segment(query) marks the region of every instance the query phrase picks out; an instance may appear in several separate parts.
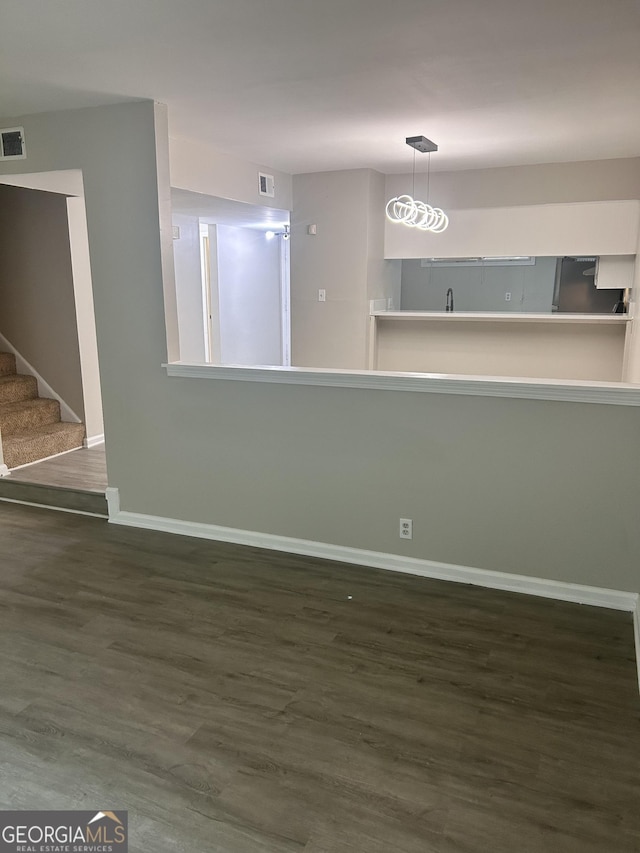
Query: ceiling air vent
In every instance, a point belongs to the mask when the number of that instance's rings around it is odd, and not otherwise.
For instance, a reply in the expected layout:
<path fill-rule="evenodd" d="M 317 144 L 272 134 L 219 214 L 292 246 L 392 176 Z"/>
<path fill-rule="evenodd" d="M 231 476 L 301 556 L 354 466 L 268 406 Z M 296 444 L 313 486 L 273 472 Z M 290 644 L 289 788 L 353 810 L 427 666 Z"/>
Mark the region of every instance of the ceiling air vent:
<path fill-rule="evenodd" d="M 259 181 L 259 195 L 265 196 L 273 198 L 275 195 L 275 187 L 274 176 L 263 173 L 258 173 Z"/>
<path fill-rule="evenodd" d="M 21 127 L 0 129 L 0 160 L 26 159 L 26 149 L 24 135 L 24 129 Z"/>

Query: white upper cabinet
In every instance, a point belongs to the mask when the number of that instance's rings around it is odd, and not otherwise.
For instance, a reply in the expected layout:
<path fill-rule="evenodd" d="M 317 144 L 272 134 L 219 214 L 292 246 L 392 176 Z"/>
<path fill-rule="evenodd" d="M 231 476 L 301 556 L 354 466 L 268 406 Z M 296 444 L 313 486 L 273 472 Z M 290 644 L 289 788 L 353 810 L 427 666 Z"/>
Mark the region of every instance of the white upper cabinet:
<path fill-rule="evenodd" d="M 604 255 L 599 258 L 597 263 L 595 279 L 596 288 L 601 289 L 622 289 L 631 288 L 633 283 L 636 255 Z"/>

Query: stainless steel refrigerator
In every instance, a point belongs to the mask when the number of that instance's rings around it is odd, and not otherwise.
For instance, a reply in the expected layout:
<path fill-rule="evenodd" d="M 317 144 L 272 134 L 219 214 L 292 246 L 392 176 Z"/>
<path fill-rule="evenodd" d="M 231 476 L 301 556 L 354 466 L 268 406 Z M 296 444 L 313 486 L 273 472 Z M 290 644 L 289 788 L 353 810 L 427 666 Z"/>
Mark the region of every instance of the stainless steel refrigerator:
<path fill-rule="evenodd" d="M 589 258 L 564 257 L 557 259 L 556 276 L 552 311 L 578 313 L 595 313 L 602 314 L 626 312 L 625 291 L 612 289 L 597 289 L 595 285 L 595 277 L 597 258 L 593 257 Z"/>

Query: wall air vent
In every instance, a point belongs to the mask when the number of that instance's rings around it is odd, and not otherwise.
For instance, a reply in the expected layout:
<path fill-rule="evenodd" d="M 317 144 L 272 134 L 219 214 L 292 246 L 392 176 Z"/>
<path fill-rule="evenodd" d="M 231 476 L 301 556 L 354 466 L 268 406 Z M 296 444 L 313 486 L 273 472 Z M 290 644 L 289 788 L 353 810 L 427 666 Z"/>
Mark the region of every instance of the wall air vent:
<path fill-rule="evenodd" d="M 11 128 L 0 129 L 0 161 L 7 160 L 26 159 L 26 150 L 24 134 L 24 129 L 21 127 L 13 127 Z"/>
<path fill-rule="evenodd" d="M 274 176 L 263 173 L 258 173 L 259 181 L 259 195 L 265 196 L 273 198 L 275 195 L 275 185 Z"/>

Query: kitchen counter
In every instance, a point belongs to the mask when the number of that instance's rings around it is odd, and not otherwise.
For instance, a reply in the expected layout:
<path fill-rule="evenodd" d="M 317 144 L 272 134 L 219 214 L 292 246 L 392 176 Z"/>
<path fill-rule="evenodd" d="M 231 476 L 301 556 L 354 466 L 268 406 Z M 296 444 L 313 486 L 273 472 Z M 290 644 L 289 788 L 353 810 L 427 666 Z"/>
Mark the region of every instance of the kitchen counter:
<path fill-rule="evenodd" d="M 625 345 L 630 317 L 625 314 L 593 314 L 559 313 L 382 311 L 372 313 L 368 367 L 375 370 L 469 375 L 477 376 L 527 377 L 543 380 L 549 379 L 618 382 L 622 380 Z"/>

